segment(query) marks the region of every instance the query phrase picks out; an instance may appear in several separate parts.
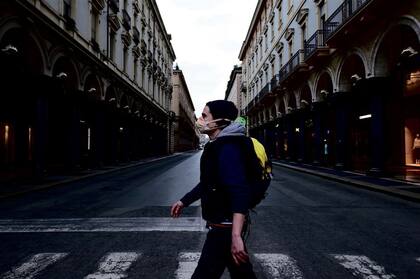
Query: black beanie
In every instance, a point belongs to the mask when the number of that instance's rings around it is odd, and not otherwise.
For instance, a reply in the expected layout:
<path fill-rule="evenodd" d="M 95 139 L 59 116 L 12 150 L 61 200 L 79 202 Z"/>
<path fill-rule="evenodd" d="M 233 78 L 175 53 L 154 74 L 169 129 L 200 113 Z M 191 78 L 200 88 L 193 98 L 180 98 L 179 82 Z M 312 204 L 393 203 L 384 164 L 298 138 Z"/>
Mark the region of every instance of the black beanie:
<path fill-rule="evenodd" d="M 224 100 L 214 100 L 216 101 L 211 101 L 206 104 L 208 107 L 213 117 L 213 119 L 221 119 L 219 118 L 225 119 L 234 120 L 237 118 L 238 114 L 238 110 L 233 102 Z"/>

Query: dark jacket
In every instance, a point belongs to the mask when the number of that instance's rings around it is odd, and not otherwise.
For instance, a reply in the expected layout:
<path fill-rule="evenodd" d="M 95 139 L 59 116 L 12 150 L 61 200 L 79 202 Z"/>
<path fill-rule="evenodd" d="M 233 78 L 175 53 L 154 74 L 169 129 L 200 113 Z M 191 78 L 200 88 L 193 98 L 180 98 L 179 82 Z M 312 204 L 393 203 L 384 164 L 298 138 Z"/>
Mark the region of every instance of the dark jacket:
<path fill-rule="evenodd" d="M 202 213 L 204 219 L 212 223 L 231 222 L 234 213 L 239 213 L 246 214 L 249 208 L 251 191 L 249 180 L 247 173 L 247 153 L 243 151 L 248 148 L 250 139 L 242 133 L 237 133 L 238 129 L 231 129 L 238 126 L 231 127 L 227 126 L 215 140 L 206 144 L 201 158 L 200 167 L 200 183 L 181 199 L 186 207 L 195 201 L 201 198 Z M 231 133 L 228 131 L 237 131 Z M 240 125 L 235 123 L 233 125 Z"/>

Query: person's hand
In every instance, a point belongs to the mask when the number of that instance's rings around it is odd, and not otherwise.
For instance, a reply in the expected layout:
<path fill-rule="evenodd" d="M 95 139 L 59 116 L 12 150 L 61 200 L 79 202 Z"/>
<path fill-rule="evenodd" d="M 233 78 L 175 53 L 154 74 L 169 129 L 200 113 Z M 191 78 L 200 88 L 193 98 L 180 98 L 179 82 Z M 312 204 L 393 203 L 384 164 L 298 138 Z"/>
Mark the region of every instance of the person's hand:
<path fill-rule="evenodd" d="M 247 251 L 246 253 L 245 248 L 243 240 L 241 236 L 232 236 L 231 252 L 235 263 L 237 265 L 241 265 L 239 264 L 245 263 L 249 261 L 249 257 Z"/>
<path fill-rule="evenodd" d="M 180 216 L 183 208 L 184 208 L 184 204 L 180 201 L 178 201 L 172 205 L 171 210 L 171 217 L 176 218 Z"/>

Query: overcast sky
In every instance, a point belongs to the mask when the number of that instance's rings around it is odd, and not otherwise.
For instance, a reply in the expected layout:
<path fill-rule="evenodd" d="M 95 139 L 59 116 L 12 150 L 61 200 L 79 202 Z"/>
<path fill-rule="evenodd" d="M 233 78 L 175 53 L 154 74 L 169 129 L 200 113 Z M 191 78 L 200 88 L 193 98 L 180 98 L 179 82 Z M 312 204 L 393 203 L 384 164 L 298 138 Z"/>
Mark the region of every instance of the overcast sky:
<path fill-rule="evenodd" d="M 168 33 L 172 35 L 172 44 L 177 58 L 176 62 L 184 74 L 195 108 L 196 115 L 200 115 L 206 102 L 215 99 L 223 99 L 231 71 L 234 65 L 239 63 L 238 56 L 242 43 L 245 39 L 252 16 L 258 0 L 228 0 L 224 1 L 216 0 L 156 0 L 166 28 Z"/>

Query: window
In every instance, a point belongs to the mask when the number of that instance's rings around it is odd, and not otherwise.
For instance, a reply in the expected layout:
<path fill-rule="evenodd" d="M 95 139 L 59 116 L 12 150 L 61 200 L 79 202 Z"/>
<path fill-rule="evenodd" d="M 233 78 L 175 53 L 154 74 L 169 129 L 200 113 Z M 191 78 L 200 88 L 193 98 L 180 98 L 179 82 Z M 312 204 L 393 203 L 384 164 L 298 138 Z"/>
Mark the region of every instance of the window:
<path fill-rule="evenodd" d="M 137 78 L 138 74 L 137 76 L 138 68 L 138 63 L 137 59 L 135 60 L 134 61 L 133 72 L 134 78 L 134 82 L 137 83 Z"/>
<path fill-rule="evenodd" d="M 307 28 L 306 29 L 306 24 L 303 24 L 301 27 L 301 37 L 302 43 L 301 41 L 302 48 L 304 48 L 306 39 L 307 38 L 306 34 Z"/>
<path fill-rule="evenodd" d="M 275 65 L 273 62 L 271 65 L 272 78 L 276 77 L 275 76 Z"/>
<path fill-rule="evenodd" d="M 92 12 L 91 23 L 91 37 L 92 41 L 97 42 L 97 33 L 99 22 L 99 17 L 97 13 L 96 12 Z"/>
<path fill-rule="evenodd" d="M 265 49 L 266 52 L 268 48 L 268 43 L 267 32 L 264 37 Z"/>
<path fill-rule="evenodd" d="M 128 51 L 126 47 L 124 47 L 123 52 L 123 70 L 126 74 L 127 72 L 128 56 Z"/>
<path fill-rule="evenodd" d="M 64 17 L 71 18 L 72 16 L 72 0 L 63 0 L 63 13 Z"/>
<path fill-rule="evenodd" d="M 290 59 L 293 55 L 293 40 L 290 40 L 289 43 L 289 57 Z"/>
<path fill-rule="evenodd" d="M 110 33 L 109 44 L 109 57 L 111 61 L 114 61 L 115 59 L 115 33 L 113 32 Z"/>
<path fill-rule="evenodd" d="M 278 8 L 278 27 L 279 31 L 281 29 L 283 24 L 282 17 L 282 8 L 281 3 Z"/>
<path fill-rule="evenodd" d="M 321 4 L 318 8 L 318 23 L 319 29 L 322 29 L 323 31 L 325 22 L 326 17 L 325 12 L 325 8 L 324 4 Z"/>
<path fill-rule="evenodd" d="M 271 25 L 271 41 L 273 41 L 275 36 L 274 27 L 273 22 Z"/>
<path fill-rule="evenodd" d="M 279 63 L 280 69 L 283 65 L 283 55 L 281 54 L 279 54 Z"/>

